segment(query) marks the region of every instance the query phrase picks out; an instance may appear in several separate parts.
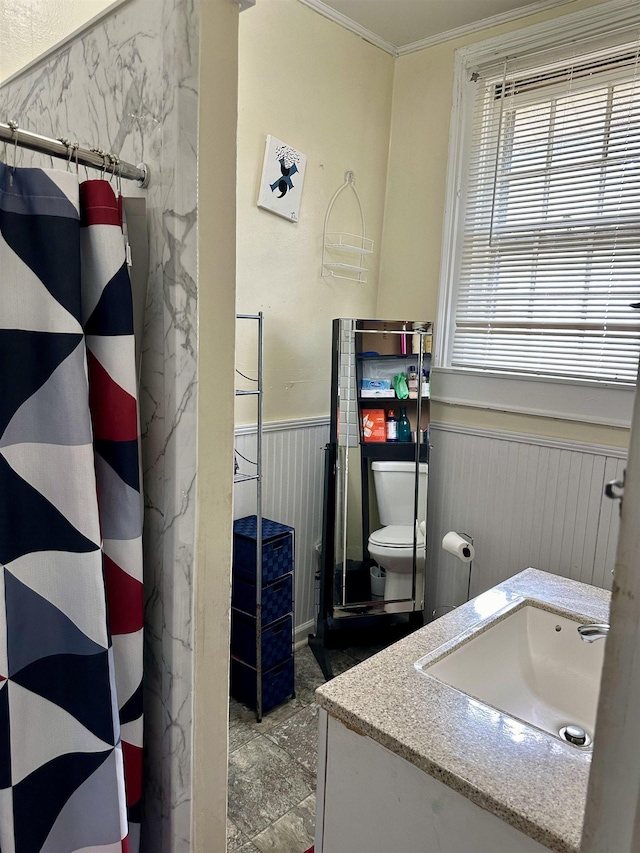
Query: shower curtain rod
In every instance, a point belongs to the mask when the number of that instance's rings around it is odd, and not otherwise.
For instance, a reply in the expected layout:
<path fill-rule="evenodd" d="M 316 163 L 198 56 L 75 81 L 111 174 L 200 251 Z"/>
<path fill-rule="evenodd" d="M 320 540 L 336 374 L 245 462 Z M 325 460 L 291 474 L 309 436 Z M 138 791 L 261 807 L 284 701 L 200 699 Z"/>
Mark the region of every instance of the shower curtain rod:
<path fill-rule="evenodd" d="M 81 147 L 62 138 L 57 140 L 24 130 L 20 129 L 15 122 L 4 123 L 0 122 L 0 142 L 4 142 L 67 160 L 77 164 L 115 173 L 116 177 L 135 181 L 139 187 L 144 188 L 148 186 L 150 177 L 148 167 L 143 163 L 136 166 L 120 160 L 114 155 L 97 148 L 87 149 Z"/>

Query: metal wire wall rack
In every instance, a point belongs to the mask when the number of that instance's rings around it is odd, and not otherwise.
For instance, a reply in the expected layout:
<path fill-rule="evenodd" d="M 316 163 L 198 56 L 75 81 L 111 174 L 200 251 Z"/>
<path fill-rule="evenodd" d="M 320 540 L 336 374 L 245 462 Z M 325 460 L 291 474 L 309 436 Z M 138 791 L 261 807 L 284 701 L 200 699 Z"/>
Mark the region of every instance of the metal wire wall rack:
<path fill-rule="evenodd" d="M 362 204 L 355 185 L 355 173 L 349 170 L 345 174 L 345 181 L 334 194 L 329 204 L 325 218 L 323 236 L 322 277 L 333 277 L 366 284 L 368 268 L 364 266 L 364 257 L 373 254 L 374 241 L 366 237 L 365 219 Z M 343 231 L 329 230 L 329 223 L 334 206 L 339 196 L 348 188 L 352 191 L 355 197 L 360 215 L 361 225 L 361 234 L 354 234 Z"/>

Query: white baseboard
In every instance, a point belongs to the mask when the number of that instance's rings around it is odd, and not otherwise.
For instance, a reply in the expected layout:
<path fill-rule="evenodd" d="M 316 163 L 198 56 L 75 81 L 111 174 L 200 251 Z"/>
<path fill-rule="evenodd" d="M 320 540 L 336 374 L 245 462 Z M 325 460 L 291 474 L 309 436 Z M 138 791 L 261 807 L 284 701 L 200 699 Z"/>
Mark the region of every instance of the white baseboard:
<path fill-rule="evenodd" d="M 315 630 L 315 620 L 313 619 L 296 626 L 294 634 L 295 650 L 298 650 L 306 646 L 308 642 L 308 635 Z"/>

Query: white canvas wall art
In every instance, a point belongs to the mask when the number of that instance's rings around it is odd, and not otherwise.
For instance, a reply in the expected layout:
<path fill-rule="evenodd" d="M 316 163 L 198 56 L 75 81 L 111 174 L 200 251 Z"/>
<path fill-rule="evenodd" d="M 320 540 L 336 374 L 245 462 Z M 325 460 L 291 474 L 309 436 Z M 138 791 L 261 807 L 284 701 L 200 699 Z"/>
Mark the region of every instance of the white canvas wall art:
<path fill-rule="evenodd" d="M 265 154 L 257 206 L 277 214 L 293 222 L 298 222 L 307 157 L 305 155 L 276 137 L 268 135 L 266 141 Z"/>

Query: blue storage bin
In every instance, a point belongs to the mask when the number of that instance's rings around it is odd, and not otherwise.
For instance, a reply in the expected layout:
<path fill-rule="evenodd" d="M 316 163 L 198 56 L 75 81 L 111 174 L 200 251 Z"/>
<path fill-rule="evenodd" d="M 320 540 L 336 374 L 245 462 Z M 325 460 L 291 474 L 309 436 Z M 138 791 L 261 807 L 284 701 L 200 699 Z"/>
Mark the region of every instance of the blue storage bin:
<path fill-rule="evenodd" d="M 262 672 L 262 712 L 266 712 L 276 705 L 294 695 L 294 663 L 293 656 Z M 231 658 L 231 694 L 237 699 L 252 707 L 257 705 L 257 677 L 256 670 L 242 661 Z"/>
<path fill-rule="evenodd" d="M 289 573 L 261 589 L 262 624 L 266 625 L 281 618 L 292 611 L 293 591 L 293 575 Z M 255 582 L 234 574 L 232 586 L 232 606 L 248 614 L 255 616 L 256 612 L 256 589 Z"/>
<path fill-rule="evenodd" d="M 275 665 L 292 654 L 292 634 L 293 624 L 292 613 L 283 618 L 263 628 L 261 634 L 261 644 L 262 666 L 263 671 Z M 252 667 L 256 667 L 256 618 L 232 609 L 231 618 L 231 655 L 240 659 Z"/>
<path fill-rule="evenodd" d="M 270 519 L 262 518 L 262 567 L 261 576 L 263 586 L 293 570 L 293 528 Z M 234 544 L 233 567 L 234 574 L 256 581 L 256 549 L 257 517 L 253 515 L 238 519 L 234 523 Z"/>

